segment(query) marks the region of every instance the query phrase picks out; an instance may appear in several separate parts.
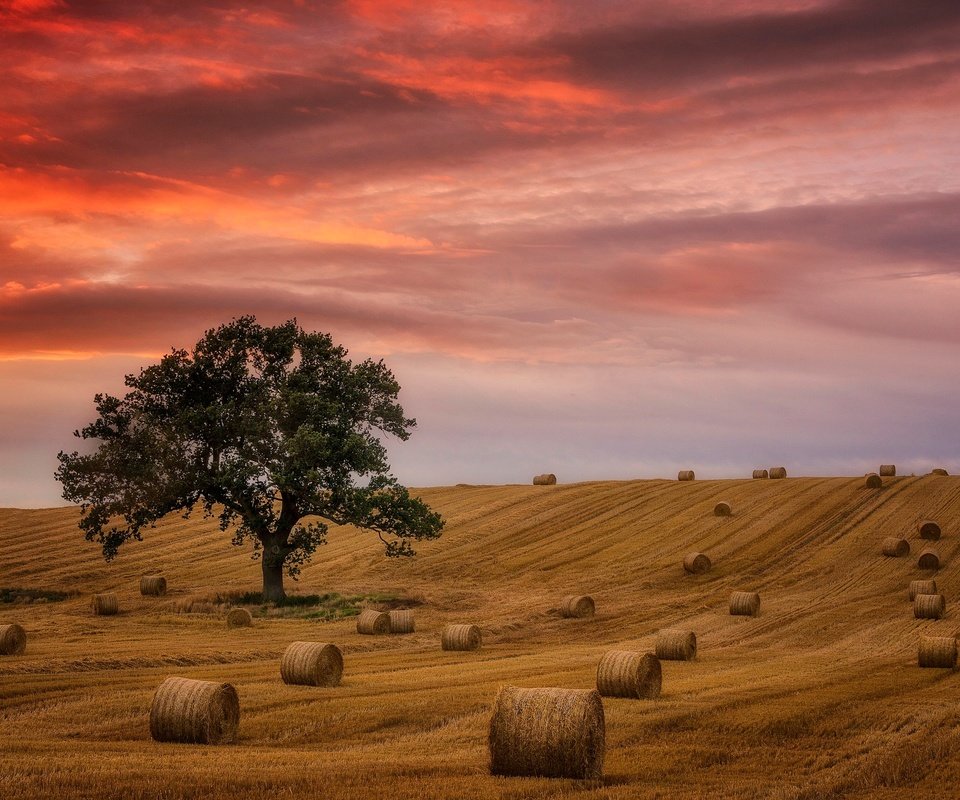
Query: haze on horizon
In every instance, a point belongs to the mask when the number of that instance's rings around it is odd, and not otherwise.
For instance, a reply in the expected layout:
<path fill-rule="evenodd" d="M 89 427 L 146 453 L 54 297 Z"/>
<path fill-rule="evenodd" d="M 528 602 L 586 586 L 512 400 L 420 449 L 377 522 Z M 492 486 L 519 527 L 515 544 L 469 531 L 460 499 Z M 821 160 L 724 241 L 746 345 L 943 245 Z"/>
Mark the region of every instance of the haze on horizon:
<path fill-rule="evenodd" d="M 702 477 L 746 477 L 754 467 L 785 463 L 792 474 L 859 474 L 891 461 L 904 473 L 959 468 L 957 393 L 960 382 L 960 5 L 949 0 L 702 0 L 580 3 L 576 0 L 229 2 L 0 0 L 0 507 L 61 504 L 53 474 L 56 451 L 75 447 L 71 431 L 92 418 L 95 391 L 122 391 L 122 377 L 240 313 L 273 323 L 295 316 L 307 328 L 328 331 L 356 357 L 383 357 L 399 377 L 405 409 L 420 422 L 410 441 L 393 449 L 394 472 L 407 485 L 528 481 L 535 472 L 554 471 L 562 481 L 663 476 L 691 467 Z"/>

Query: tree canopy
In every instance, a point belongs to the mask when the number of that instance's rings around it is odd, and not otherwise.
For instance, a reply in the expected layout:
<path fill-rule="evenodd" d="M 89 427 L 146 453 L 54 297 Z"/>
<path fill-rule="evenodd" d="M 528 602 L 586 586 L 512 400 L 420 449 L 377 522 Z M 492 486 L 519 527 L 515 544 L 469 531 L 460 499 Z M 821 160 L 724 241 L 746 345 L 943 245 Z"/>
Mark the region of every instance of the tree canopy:
<path fill-rule="evenodd" d="M 66 500 L 82 504 L 80 527 L 88 540 L 101 543 L 105 559 L 113 559 L 124 542 L 141 539 L 143 532 L 172 511 L 189 514 L 197 508 L 218 517 L 221 531 L 232 531 L 235 546 L 251 539 L 255 558 L 262 558 L 265 598 L 283 598 L 283 573 L 295 577 L 328 535 L 328 523 L 350 524 L 377 532 L 389 557 L 414 555 L 411 541 L 438 538 L 444 520 L 393 478 L 380 433 L 407 440 L 417 421 L 406 416 L 397 399 L 400 385 L 382 361 L 365 360 L 354 365 L 328 334 L 304 331 L 294 319 L 273 327 L 259 325 L 253 316 L 243 316 L 206 333 L 191 351 L 176 349 L 138 374 L 124 377 L 128 391 L 122 398 L 100 393 L 94 396 L 98 418 L 74 434 L 97 445 L 86 452 L 59 453 L 58 477 Z"/>

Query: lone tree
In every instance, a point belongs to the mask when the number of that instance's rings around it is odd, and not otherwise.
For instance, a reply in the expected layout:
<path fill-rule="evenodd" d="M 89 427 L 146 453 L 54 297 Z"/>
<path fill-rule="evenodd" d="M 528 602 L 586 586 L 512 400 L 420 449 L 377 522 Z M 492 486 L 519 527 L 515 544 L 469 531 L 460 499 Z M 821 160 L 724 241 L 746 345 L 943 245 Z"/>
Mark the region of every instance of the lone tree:
<path fill-rule="evenodd" d="M 284 599 L 283 575 L 296 576 L 328 534 L 328 523 L 350 524 L 377 532 L 389 557 L 414 555 L 410 541 L 439 538 L 444 520 L 390 476 L 386 451 L 377 434 L 385 432 L 406 441 L 416 423 L 397 402 L 399 384 L 381 360 L 353 364 L 327 334 L 304 332 L 294 319 L 272 328 L 260 325 L 253 316 L 243 316 L 206 333 L 191 351 L 175 349 L 158 363 L 124 378 L 129 390 L 123 398 L 96 394 L 97 419 L 74 435 L 99 443 L 90 453 L 60 453 L 56 478 L 62 483 L 64 499 L 82 504 L 80 527 L 88 540 L 100 543 L 108 562 L 126 540 L 142 538 L 143 530 L 174 510 L 188 515 L 199 506 L 206 516 L 218 516 L 220 530 L 232 529 L 234 546 L 250 538 L 262 566 L 264 599 Z"/>

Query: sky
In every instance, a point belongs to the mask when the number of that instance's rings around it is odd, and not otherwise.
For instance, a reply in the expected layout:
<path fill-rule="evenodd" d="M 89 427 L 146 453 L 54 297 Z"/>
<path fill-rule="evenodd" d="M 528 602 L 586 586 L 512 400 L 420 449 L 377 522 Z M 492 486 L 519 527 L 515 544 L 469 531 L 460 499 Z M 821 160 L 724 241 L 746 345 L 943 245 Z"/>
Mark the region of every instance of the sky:
<path fill-rule="evenodd" d="M 358 0 L 182 3 L 177 0 L 0 0 L 0 507 L 62 504 L 53 474 L 58 450 L 74 448 L 73 430 L 93 419 L 93 393 L 123 391 L 122 378 L 237 315 L 251 313 L 271 325 L 295 316 L 304 328 L 328 332 L 356 358 L 384 358 L 403 387 L 400 400 L 419 425 L 408 443 L 390 443 L 394 473 L 409 486 L 525 482 L 544 471 L 565 481 L 665 477 L 690 467 L 701 477 L 743 477 L 756 468 L 785 464 L 790 474 L 859 475 L 891 462 L 903 473 L 960 468 L 960 10 L 956 0 L 489 0 Z"/>

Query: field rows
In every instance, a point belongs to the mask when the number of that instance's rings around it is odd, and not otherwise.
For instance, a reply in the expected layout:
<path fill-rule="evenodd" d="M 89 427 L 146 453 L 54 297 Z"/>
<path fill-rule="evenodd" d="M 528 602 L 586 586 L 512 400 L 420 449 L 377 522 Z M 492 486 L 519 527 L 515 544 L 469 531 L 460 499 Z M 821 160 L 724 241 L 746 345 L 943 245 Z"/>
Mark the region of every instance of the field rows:
<path fill-rule="evenodd" d="M 154 798 L 371 797 L 807 798 L 852 796 L 953 798 L 960 775 L 960 685 L 954 672 L 916 668 L 916 645 L 920 633 L 955 635 L 960 567 L 960 478 L 906 477 L 888 481 L 880 492 L 865 491 L 861 479 L 791 479 L 784 481 L 611 482 L 539 487 L 455 487 L 420 491 L 449 521 L 442 539 L 422 546 L 415 561 L 386 562 L 374 536 L 337 529 L 295 590 L 302 593 L 399 593 L 418 600 L 416 634 L 364 638 L 349 619 L 326 623 L 297 617 L 257 618 L 253 628 L 228 630 L 217 613 L 175 613 L 183 598 L 258 588 L 259 568 L 209 521 L 171 518 L 108 565 L 76 529 L 74 509 L 0 510 L 0 586 L 76 592 L 64 602 L 0 605 L 0 622 L 19 620 L 31 637 L 25 656 L 0 658 L 0 797 Z M 608 648 L 651 650 L 657 629 L 677 625 L 697 631 L 701 656 L 693 663 L 664 662 L 664 694 L 656 701 L 606 700 L 607 758 L 603 783 L 493 778 L 487 774 L 486 736 L 490 705 L 498 685 L 593 687 L 597 662 Z M 239 743 L 222 747 L 163 745 L 150 741 L 147 720 L 153 690 L 169 674 L 229 681 L 238 688 L 242 706 Z M 947 617 L 940 621 L 914 620 L 905 587 L 917 576 L 915 521 L 928 515 L 941 520 L 939 585 L 947 597 Z M 279 657 L 287 643 L 298 639 L 335 642 L 345 653 L 345 680 L 335 689 L 292 688 L 279 681 Z M 475 654 L 440 651 L 439 632 L 449 622 L 480 624 L 485 646 Z M 563 595 L 590 592 L 598 605 L 595 619 L 563 620 L 556 610 Z M 726 605 L 733 589 L 758 590 L 763 600 L 758 618 L 731 618 Z M 162 569 L 172 589 L 166 598 L 142 598 L 136 588 L 140 573 Z M 122 613 L 110 619 L 89 615 L 90 593 L 118 590 Z M 906 559 L 884 559 L 878 552 L 883 536 L 907 534 L 914 552 Z M 686 576 L 678 564 L 694 548 L 710 553 L 715 568 L 703 576 Z M 710 513 L 720 498 L 732 503 L 735 515 L 725 520 Z"/>

